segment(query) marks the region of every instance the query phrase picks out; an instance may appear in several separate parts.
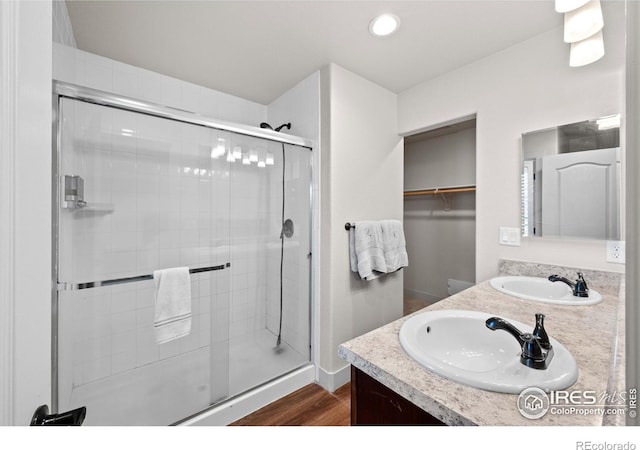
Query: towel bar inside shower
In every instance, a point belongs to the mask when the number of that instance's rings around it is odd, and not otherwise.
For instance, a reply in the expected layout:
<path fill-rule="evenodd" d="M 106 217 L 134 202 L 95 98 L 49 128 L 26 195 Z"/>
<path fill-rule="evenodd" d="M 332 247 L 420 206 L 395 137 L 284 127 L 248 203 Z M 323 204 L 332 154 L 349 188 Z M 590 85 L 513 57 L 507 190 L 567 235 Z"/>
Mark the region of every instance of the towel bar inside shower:
<path fill-rule="evenodd" d="M 58 282 L 58 290 L 78 290 L 99 287 L 103 287 L 140 281 L 153 280 L 153 273 L 144 275 L 129 277 L 114 279 L 80 283 Z M 230 262 L 219 265 L 199 268 L 189 269 L 190 274 L 200 273 L 212 271 L 222 270 L 231 266 Z"/>

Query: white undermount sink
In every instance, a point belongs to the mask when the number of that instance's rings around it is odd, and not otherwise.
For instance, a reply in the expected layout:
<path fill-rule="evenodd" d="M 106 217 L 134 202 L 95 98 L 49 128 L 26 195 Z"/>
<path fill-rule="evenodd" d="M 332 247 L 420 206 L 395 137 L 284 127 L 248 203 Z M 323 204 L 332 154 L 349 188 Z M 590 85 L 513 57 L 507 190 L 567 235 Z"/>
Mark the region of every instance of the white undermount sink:
<path fill-rule="evenodd" d="M 482 312 L 459 310 L 437 310 L 421 313 L 410 318 L 402 325 L 399 336 L 402 347 L 409 356 L 426 369 L 451 380 L 471 386 L 491 391 L 506 393 L 519 393 L 527 387 L 536 387 L 546 390 L 558 390 L 567 388 L 574 384 L 578 377 L 578 367 L 570 352 L 551 336 L 550 341 L 553 347 L 554 354 L 547 369 L 536 369 L 525 366 L 520 362 L 521 348 L 517 340 L 510 334 L 502 329 L 494 331 L 488 328 L 485 323 L 488 318 L 498 316 Z M 535 322 L 534 316 L 529 325 L 502 317 L 523 332 L 532 332 Z"/>
<path fill-rule="evenodd" d="M 527 300 L 560 305 L 592 305 L 602 302 L 602 295 L 596 291 L 589 289 L 589 297 L 578 297 L 574 296 L 571 288 L 566 284 L 560 281 L 552 282 L 545 278 L 520 276 L 502 276 L 500 277 L 492 278 L 489 283 L 491 287 L 506 294 Z"/>

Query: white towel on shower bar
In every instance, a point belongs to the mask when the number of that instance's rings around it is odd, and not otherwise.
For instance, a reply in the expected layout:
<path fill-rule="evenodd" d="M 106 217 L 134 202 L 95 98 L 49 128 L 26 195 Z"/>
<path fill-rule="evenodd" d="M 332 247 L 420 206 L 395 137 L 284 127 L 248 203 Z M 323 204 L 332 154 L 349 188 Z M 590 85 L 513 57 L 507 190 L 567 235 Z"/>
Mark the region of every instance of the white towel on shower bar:
<path fill-rule="evenodd" d="M 154 271 L 153 275 L 156 295 L 155 308 L 155 326 L 156 343 L 161 344 L 188 335 L 191 330 L 191 283 L 189 270 L 186 266 Z"/>

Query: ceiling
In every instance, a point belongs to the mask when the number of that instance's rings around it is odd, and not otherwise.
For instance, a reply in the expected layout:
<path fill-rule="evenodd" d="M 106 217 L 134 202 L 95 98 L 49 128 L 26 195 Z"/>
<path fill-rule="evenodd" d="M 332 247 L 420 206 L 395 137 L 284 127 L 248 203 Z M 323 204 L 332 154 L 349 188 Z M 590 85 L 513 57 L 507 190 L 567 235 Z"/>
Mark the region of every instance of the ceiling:
<path fill-rule="evenodd" d="M 553 0 L 381 1 L 238 1 L 124 1 L 66 0 L 78 48 L 83 50 L 261 103 L 267 104 L 315 71 L 333 62 L 393 92 L 397 93 L 544 32 L 562 25 L 562 15 L 555 12 Z M 400 17 L 401 27 L 395 34 L 382 38 L 369 35 L 368 26 L 372 18 L 381 12 L 391 12 Z"/>

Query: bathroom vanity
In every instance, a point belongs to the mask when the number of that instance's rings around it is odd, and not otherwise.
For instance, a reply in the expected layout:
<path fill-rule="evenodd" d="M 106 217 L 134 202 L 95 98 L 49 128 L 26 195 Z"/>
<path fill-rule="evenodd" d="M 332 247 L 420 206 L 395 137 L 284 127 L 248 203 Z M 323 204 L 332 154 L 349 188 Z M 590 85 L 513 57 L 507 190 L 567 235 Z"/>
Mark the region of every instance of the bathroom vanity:
<path fill-rule="evenodd" d="M 557 274 L 573 279 L 578 271 L 582 272 L 592 288 L 602 294 L 603 300 L 599 304 L 569 306 L 539 303 L 510 296 L 496 290 L 486 281 L 430 306 L 340 345 L 338 354 L 352 365 L 352 424 L 488 425 L 493 426 L 516 425 L 562 425 L 573 426 L 624 425 L 625 415 L 591 414 L 553 414 L 549 412 L 539 419 L 529 419 L 520 414 L 517 405 L 518 395 L 501 393 L 475 388 L 440 376 L 422 367 L 403 350 L 399 337 L 400 328 L 409 318 L 429 310 L 472 310 L 512 319 L 531 326 L 525 332 L 529 332 L 535 327 L 535 313 L 544 313 L 547 333 L 566 347 L 576 360 L 579 370 L 578 381 L 566 390 L 579 393 L 590 391 L 598 395 L 598 403 L 615 407 L 624 388 L 624 278 L 621 274 L 501 260 L 500 275 L 516 275 L 542 277 Z M 609 393 L 609 399 L 599 399 Z"/>

